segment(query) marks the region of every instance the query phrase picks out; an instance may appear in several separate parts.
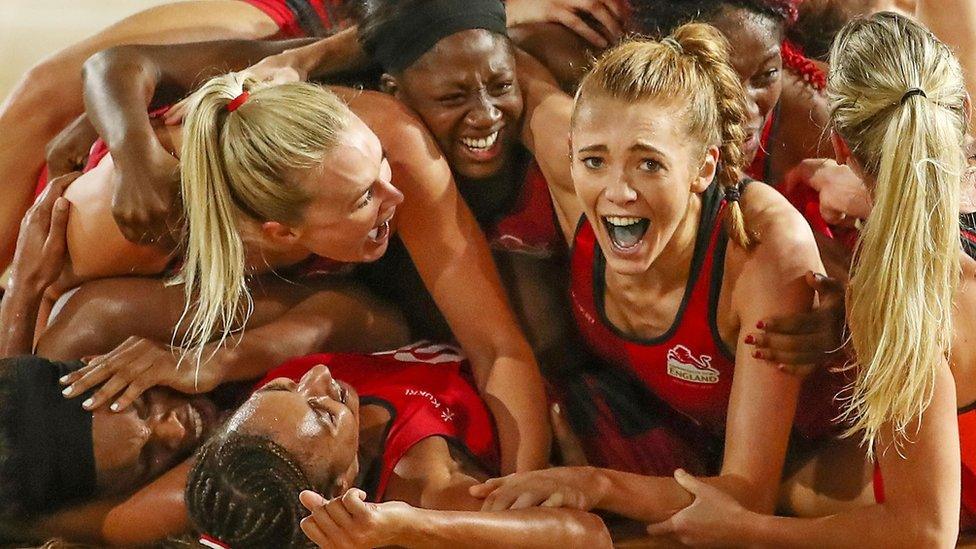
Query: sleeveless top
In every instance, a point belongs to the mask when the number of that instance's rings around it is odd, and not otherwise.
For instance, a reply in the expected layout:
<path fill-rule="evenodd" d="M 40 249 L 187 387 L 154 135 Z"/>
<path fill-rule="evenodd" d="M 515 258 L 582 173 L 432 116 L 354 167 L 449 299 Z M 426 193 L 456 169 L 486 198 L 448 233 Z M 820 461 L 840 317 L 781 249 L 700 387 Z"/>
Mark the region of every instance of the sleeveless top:
<path fill-rule="evenodd" d="M 366 490 L 372 501 L 381 501 L 397 463 L 415 445 L 428 437 L 439 436 L 466 453 L 492 473 L 497 473 L 499 465 L 497 441 L 493 419 L 474 387 L 468 371 L 468 362 L 456 348 L 446 345 L 435 345 L 428 342 L 419 342 L 396 350 L 372 354 L 327 353 L 304 356 L 289 361 L 271 371 L 255 387 L 260 387 L 275 378 L 284 377 L 297 381 L 319 363 L 328 366 L 334 378 L 349 383 L 359 394 L 361 406 L 372 404 L 383 406 L 389 411 L 391 419 L 386 431 L 383 452 L 375 468 L 367 474 Z"/>

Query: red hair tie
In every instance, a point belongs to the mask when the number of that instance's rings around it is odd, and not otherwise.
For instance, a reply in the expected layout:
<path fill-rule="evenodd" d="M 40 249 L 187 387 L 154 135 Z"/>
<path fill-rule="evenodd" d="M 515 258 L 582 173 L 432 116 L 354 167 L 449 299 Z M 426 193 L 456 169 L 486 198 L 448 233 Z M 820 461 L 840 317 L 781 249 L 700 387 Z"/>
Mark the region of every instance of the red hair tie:
<path fill-rule="evenodd" d="M 226 544 L 214 537 L 204 534 L 198 539 L 199 544 L 212 549 L 230 549 L 230 547 Z"/>
<path fill-rule="evenodd" d="M 248 100 L 249 96 L 249 91 L 242 91 L 242 93 L 236 97 L 229 103 L 227 104 L 226 109 L 229 112 L 233 112 L 236 110 Z"/>

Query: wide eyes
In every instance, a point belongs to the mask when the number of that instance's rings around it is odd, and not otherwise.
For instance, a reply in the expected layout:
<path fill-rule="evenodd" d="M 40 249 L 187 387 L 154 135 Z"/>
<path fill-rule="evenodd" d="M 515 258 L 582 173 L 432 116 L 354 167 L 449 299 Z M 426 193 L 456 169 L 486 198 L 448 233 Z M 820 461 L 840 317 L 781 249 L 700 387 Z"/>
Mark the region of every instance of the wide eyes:
<path fill-rule="evenodd" d="M 662 163 L 654 159 L 648 158 L 644 158 L 639 161 L 638 168 L 641 171 L 651 173 L 657 173 L 663 169 Z M 606 160 L 603 158 L 598 156 L 582 157 L 580 161 L 587 169 L 594 170 L 598 170 L 606 166 Z"/>
<path fill-rule="evenodd" d="M 599 157 L 585 157 L 581 159 L 581 163 L 586 167 L 593 170 L 603 167 L 604 163 L 604 159 Z"/>
<path fill-rule="evenodd" d="M 642 159 L 639 166 L 641 170 L 653 173 L 660 171 L 663 167 L 661 163 L 655 160 L 651 159 Z"/>
<path fill-rule="evenodd" d="M 356 209 L 361 209 L 369 205 L 372 200 L 374 191 L 374 186 L 369 186 L 371 187 L 367 190 L 359 204 L 357 204 Z"/>
<path fill-rule="evenodd" d="M 780 69 L 777 67 L 773 67 L 755 75 L 753 79 L 753 84 L 758 87 L 765 87 L 777 81 L 780 74 Z"/>

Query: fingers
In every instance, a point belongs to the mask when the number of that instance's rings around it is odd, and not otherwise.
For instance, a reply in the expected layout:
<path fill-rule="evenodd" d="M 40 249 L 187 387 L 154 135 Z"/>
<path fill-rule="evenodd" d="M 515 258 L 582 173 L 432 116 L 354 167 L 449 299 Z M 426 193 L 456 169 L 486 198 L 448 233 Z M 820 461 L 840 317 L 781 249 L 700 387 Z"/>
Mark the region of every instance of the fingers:
<path fill-rule="evenodd" d="M 169 126 L 174 126 L 182 124 L 188 109 L 189 98 L 185 98 L 178 102 L 165 112 L 167 113 L 162 116 L 164 125 Z"/>
<path fill-rule="evenodd" d="M 490 495 L 491 493 L 501 485 L 501 479 L 497 478 L 492 478 L 480 484 L 477 484 L 469 487 L 469 494 L 476 498 L 483 499 Z"/>
<path fill-rule="evenodd" d="M 674 473 L 675 480 L 687 491 L 696 497 L 705 493 L 706 493 L 715 488 L 711 486 L 683 470 L 679 468 Z"/>
<path fill-rule="evenodd" d="M 675 533 L 675 527 L 673 519 L 669 517 L 669 518 L 661 522 L 649 524 L 646 529 L 649 536 L 666 536 Z"/>
<path fill-rule="evenodd" d="M 597 48 L 606 48 L 609 44 L 607 40 L 598 32 L 591 27 L 582 19 L 574 13 L 570 12 L 562 12 L 555 17 L 557 21 L 573 31 Z"/>
<path fill-rule="evenodd" d="M 322 548 L 331 547 L 329 539 L 317 524 L 312 516 L 308 516 L 300 521 L 300 527 L 305 534 L 313 543 Z"/>
<path fill-rule="evenodd" d="M 826 298 L 843 301 L 845 296 L 845 288 L 843 283 L 838 279 L 829 277 L 820 273 L 815 273 L 809 270 L 805 276 L 805 280 L 809 286 L 817 292 L 822 302 Z"/>
<path fill-rule="evenodd" d="M 60 258 L 64 256 L 66 252 L 66 233 L 68 220 L 69 206 L 69 201 L 63 197 L 58 197 L 54 204 L 54 208 L 52 213 L 48 235 L 43 246 L 44 254 L 53 258 Z"/>
<path fill-rule="evenodd" d="M 537 494 L 525 492 L 521 494 L 509 505 L 508 509 L 517 510 L 537 506 L 551 497 L 552 496 L 541 496 Z"/>
<path fill-rule="evenodd" d="M 367 493 L 357 488 L 353 488 L 346 491 L 341 500 L 346 510 L 354 517 L 363 517 L 369 512 L 369 508 L 366 502 Z"/>
<path fill-rule="evenodd" d="M 353 547 L 347 531 L 334 519 L 334 514 L 341 515 L 346 524 L 351 524 L 351 519 L 346 511 L 338 512 L 332 508 L 337 507 L 341 508 L 341 502 L 337 500 L 326 501 L 318 494 L 308 491 L 304 491 L 299 496 L 301 503 L 313 513 L 301 521 L 301 526 L 306 535 L 318 545 L 333 548 L 349 548 Z M 325 501 L 325 505 L 316 505 L 319 500 Z"/>
<path fill-rule="evenodd" d="M 550 408 L 550 415 L 554 437 L 562 459 L 561 465 L 568 466 L 582 466 L 588 464 L 582 445 L 579 439 L 572 430 L 559 403 L 554 403 Z"/>
<path fill-rule="evenodd" d="M 607 32 L 606 38 L 610 41 L 616 41 L 619 37 L 623 35 L 623 28 L 617 17 L 607 8 L 603 2 L 595 4 L 590 11 L 591 16 L 602 25 Z"/>
<path fill-rule="evenodd" d="M 118 412 L 126 409 L 148 389 L 154 385 L 143 375 L 138 377 L 129 383 L 122 395 L 116 399 L 110 407 L 113 412 Z"/>

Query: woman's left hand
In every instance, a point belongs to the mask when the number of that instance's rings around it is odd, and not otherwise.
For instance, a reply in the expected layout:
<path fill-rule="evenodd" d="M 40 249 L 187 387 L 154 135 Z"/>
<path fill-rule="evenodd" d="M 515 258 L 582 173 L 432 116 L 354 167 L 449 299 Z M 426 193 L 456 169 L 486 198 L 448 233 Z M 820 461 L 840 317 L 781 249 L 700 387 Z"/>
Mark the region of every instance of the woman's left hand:
<path fill-rule="evenodd" d="M 668 536 L 687 546 L 700 547 L 714 547 L 727 546 L 735 541 L 733 529 L 749 520 L 750 512 L 729 495 L 717 488 L 699 480 L 687 472 L 680 469 L 674 473 L 675 480 L 695 498 L 692 504 L 679 511 L 664 521 L 647 526 L 647 532 L 651 537 Z"/>
<path fill-rule="evenodd" d="M 56 178 L 50 182 L 42 194 L 38 197 L 21 222 L 14 258 L 11 265 L 10 275 L 12 288 L 25 284 L 33 291 L 41 295 L 61 275 L 67 256 L 66 234 L 69 210 L 69 201 L 62 196 L 68 186 L 82 174 L 75 172 Z"/>
<path fill-rule="evenodd" d="M 187 394 L 204 393 L 214 389 L 219 383 L 219 375 L 215 374 L 216 365 L 212 364 L 201 365 L 198 369 L 191 359 L 179 364 L 179 349 L 150 340 L 133 336 L 107 354 L 93 358 L 83 367 L 63 377 L 61 383 L 68 386 L 63 392 L 65 397 L 73 398 L 96 386 L 102 385 L 82 406 L 88 410 L 94 410 L 113 400 L 110 408 L 114 413 L 125 409 L 144 392 L 153 386 L 166 386 Z"/>
<path fill-rule="evenodd" d="M 497 511 L 509 509 L 520 509 L 538 506 L 571 508 L 587 511 L 596 507 L 605 495 L 607 487 L 589 467 L 557 467 L 548 469 L 512 474 L 499 478 L 490 479 L 469 489 L 471 495 L 485 500 L 482 511 Z"/>

